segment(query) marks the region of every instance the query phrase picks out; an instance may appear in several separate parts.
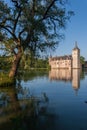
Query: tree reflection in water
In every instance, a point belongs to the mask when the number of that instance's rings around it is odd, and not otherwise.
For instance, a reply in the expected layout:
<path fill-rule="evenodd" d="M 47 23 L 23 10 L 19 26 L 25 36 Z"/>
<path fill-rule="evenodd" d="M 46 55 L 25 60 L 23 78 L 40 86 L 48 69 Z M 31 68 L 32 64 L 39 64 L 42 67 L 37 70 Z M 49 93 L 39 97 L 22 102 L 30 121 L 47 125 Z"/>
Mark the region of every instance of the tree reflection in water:
<path fill-rule="evenodd" d="M 21 86 L 21 82 L 19 79 L 19 83 L 18 81 L 15 88 L 15 86 L 7 87 L 0 88 L 0 130 L 33 130 L 42 129 L 46 128 L 44 129 L 46 130 L 48 125 L 48 127 L 50 126 L 51 128 L 51 121 L 53 122 L 54 117 L 55 116 L 47 112 L 47 108 L 48 106 L 49 100 L 46 94 L 47 93 L 42 93 L 41 97 L 35 97 L 31 95 L 29 90 L 28 88 L 24 88 Z"/>

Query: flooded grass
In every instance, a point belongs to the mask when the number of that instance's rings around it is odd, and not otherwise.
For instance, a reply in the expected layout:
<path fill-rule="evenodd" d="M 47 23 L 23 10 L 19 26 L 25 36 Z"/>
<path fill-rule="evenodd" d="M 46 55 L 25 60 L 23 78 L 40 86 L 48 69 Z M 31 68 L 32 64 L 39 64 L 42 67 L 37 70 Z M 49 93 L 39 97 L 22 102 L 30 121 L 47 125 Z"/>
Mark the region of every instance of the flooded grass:
<path fill-rule="evenodd" d="M 13 78 L 9 78 L 8 73 L 1 72 L 0 75 L 0 87 L 12 85 L 14 84 L 14 79 Z"/>

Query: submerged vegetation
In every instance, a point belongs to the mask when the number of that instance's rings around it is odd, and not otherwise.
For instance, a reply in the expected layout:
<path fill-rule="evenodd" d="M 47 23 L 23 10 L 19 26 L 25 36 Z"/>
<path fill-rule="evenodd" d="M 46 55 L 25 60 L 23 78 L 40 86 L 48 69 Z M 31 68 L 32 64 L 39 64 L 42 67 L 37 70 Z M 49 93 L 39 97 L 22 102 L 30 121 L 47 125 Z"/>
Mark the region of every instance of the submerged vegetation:
<path fill-rule="evenodd" d="M 6 86 L 13 85 L 15 81 L 15 79 L 11 78 L 8 77 L 8 73 L 1 72 L 0 75 L 0 87 L 5 87 Z"/>

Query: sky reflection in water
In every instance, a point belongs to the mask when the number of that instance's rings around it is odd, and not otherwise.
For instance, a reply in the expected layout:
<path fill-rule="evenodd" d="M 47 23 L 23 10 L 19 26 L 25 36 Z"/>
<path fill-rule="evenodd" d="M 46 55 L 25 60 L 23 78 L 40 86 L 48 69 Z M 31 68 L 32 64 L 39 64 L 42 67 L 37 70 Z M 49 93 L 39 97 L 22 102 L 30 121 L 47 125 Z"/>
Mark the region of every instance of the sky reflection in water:
<path fill-rule="evenodd" d="M 76 69 L 72 71 L 70 70 L 51 70 L 48 75 L 48 73 L 38 74 L 29 79 L 30 75 L 28 73 L 27 76 L 22 77 L 22 80 L 20 80 L 20 84 L 19 89 L 16 96 L 17 96 L 17 99 L 22 100 L 27 99 L 31 96 L 34 96 L 38 98 L 43 99 L 43 94 L 48 101 L 45 104 L 42 102 L 39 107 L 40 108 L 40 113 L 39 118 L 38 118 L 36 127 L 33 128 L 35 129 L 39 128 L 37 129 L 54 130 L 52 129 L 59 130 L 87 130 L 87 75 L 86 71 L 82 72 L 79 70 Z M 0 90 L 0 96 L 2 91 L 3 93 L 3 90 Z M 22 108 L 23 107 L 23 103 L 21 103 Z M 16 109 L 14 106 L 12 110 Z M 2 110 L 0 105 L 0 111 Z M 9 101 L 9 96 L 8 98 L 8 103 Z M 3 109 L 5 108 L 3 107 L 2 107 Z M 1 104 L 1 99 L 0 102 Z M 17 107 L 18 110 L 18 105 Z M 2 113 L 1 111 L 0 114 Z M 1 125 L 1 121 L 0 123 Z"/>

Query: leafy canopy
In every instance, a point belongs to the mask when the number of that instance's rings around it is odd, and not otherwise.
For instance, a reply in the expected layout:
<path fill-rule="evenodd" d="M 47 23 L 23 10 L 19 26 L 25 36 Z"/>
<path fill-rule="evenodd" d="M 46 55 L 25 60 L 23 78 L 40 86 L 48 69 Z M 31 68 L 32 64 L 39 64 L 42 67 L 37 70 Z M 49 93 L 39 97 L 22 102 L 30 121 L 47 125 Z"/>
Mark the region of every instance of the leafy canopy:
<path fill-rule="evenodd" d="M 62 38 L 60 31 L 61 28 L 65 28 L 66 24 L 66 23 L 74 13 L 72 12 L 74 11 L 67 11 L 66 7 L 65 5 L 67 4 L 67 0 L 11 0 L 11 4 L 9 5 L 3 1 L 0 1 L 0 41 L 4 40 L 4 41 L 6 48 L 8 48 L 9 51 L 14 53 L 14 50 L 17 54 L 18 44 L 18 40 L 20 40 L 20 44 L 24 51 L 25 51 L 27 47 L 30 51 L 31 51 L 35 53 L 39 51 L 37 50 L 44 51 L 48 49 L 46 48 L 50 48 L 52 49 L 57 45 L 58 45 L 60 38 Z M 3 37 L 4 35 L 4 39 Z"/>

